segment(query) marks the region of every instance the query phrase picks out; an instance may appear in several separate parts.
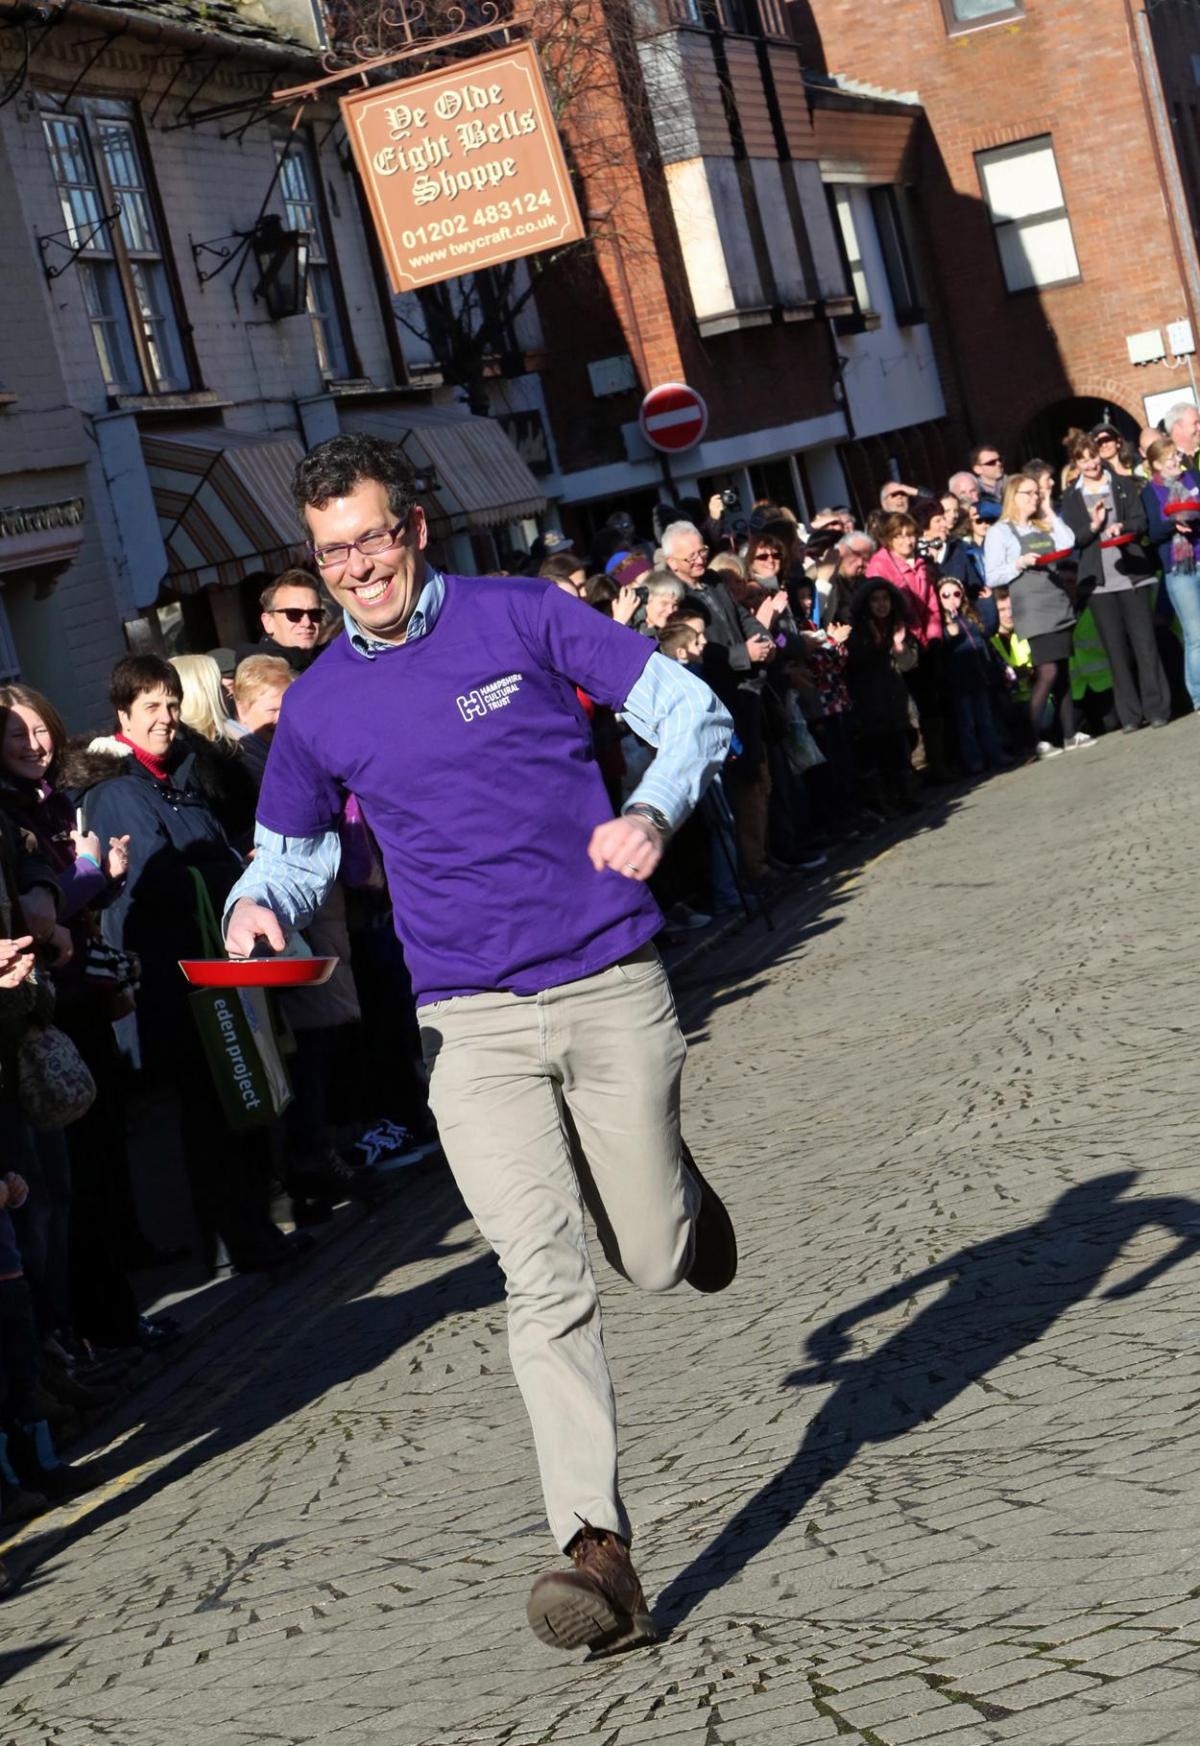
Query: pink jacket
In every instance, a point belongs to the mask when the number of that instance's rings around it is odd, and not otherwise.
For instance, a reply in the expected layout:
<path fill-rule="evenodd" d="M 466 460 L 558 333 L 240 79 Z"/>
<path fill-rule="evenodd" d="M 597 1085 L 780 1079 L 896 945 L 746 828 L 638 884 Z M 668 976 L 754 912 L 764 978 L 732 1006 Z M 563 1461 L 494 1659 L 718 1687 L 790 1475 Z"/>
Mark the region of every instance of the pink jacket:
<path fill-rule="evenodd" d="M 876 577 L 891 583 L 902 591 L 909 609 L 913 634 L 920 645 L 942 638 L 943 628 L 936 584 L 924 559 L 918 557 L 908 562 L 900 559 L 884 547 L 880 547 L 872 557 L 866 571 L 867 578 Z"/>

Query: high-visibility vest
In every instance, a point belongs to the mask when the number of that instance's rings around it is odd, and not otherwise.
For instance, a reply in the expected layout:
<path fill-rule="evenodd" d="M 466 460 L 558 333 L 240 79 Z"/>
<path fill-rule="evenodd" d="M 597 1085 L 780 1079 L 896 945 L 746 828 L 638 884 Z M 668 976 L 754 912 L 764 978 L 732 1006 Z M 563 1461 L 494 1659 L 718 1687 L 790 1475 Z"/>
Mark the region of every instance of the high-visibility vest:
<path fill-rule="evenodd" d="M 1088 690 L 1102 692 L 1112 690 L 1112 675 L 1094 617 L 1089 605 L 1076 622 L 1070 666 L 1070 674 L 1073 699 L 1078 703 Z"/>
<path fill-rule="evenodd" d="M 1028 702 L 1032 687 L 1032 656 L 1029 642 L 1014 632 L 1011 639 L 1010 649 L 1006 650 L 1002 636 L 999 632 L 990 639 L 991 646 L 1007 666 L 1011 667 L 1016 676 L 1015 698 L 1022 703 Z"/>

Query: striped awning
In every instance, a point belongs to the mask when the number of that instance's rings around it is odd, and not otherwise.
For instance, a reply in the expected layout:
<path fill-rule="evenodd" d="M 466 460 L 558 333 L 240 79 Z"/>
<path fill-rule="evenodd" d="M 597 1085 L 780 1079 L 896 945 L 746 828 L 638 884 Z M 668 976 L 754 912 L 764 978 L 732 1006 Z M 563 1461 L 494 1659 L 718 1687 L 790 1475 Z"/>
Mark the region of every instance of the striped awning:
<path fill-rule="evenodd" d="M 303 539 L 291 497 L 291 478 L 304 450 L 298 437 L 284 433 L 258 437 L 220 428 L 142 432 L 142 448 L 168 557 L 166 585 L 176 592 L 195 592 L 216 584 L 233 584 L 261 568 L 285 568 L 302 557 Z"/>
<path fill-rule="evenodd" d="M 547 508 L 546 495 L 500 423 L 453 407 L 418 406 L 343 412 L 342 423 L 346 430 L 400 442 L 418 475 L 433 470 L 437 485 L 421 497 L 433 537 L 474 528 L 487 528 L 539 514 Z"/>

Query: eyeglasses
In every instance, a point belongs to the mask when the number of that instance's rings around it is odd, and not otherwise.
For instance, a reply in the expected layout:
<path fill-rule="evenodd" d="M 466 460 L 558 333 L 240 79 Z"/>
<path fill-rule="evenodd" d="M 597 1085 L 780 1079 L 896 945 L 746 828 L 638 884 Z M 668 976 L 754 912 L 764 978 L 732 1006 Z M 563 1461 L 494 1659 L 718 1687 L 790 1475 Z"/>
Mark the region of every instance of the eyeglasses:
<path fill-rule="evenodd" d="M 702 545 L 692 552 L 687 554 L 681 554 L 680 561 L 686 564 L 692 564 L 698 561 L 701 562 L 707 557 L 709 549 L 706 545 Z"/>
<path fill-rule="evenodd" d="M 348 543 L 336 543 L 321 547 L 310 545 L 309 551 L 315 563 L 323 570 L 343 567 L 349 560 L 352 549 L 366 556 L 380 555 L 397 543 L 407 526 L 407 516 L 392 528 L 370 531 Z"/>
<path fill-rule="evenodd" d="M 1119 440 L 1116 436 L 1101 434 L 1096 439 L 1097 447 L 1110 446 L 1119 446 Z"/>
<path fill-rule="evenodd" d="M 318 624 L 322 622 L 324 616 L 323 611 L 320 607 L 313 609 L 306 609 L 294 607 L 270 608 L 271 614 L 285 617 L 290 624 L 297 625 L 304 621 Z"/>
<path fill-rule="evenodd" d="M 980 457 L 977 463 L 980 466 L 1001 466 L 1002 462 L 999 456 L 991 457 Z"/>
<path fill-rule="evenodd" d="M 780 564 L 782 560 L 781 554 L 767 551 L 756 552 L 754 562 L 765 563 Z"/>

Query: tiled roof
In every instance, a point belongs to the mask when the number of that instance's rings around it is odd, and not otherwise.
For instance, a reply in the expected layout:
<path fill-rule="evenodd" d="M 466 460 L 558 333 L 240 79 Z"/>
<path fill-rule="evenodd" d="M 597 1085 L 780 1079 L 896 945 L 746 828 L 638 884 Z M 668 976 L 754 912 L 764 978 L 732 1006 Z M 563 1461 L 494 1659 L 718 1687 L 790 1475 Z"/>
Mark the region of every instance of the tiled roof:
<path fill-rule="evenodd" d="M 320 53 L 311 39 L 305 40 L 287 28 L 288 11 L 301 15 L 298 8 L 265 6 L 261 0 L 91 0 L 91 10 L 111 13 L 115 25 L 126 19 L 135 31 L 139 22 L 163 25 L 246 47 L 261 46 L 276 51 L 292 51 L 297 58 L 314 59 Z"/>

